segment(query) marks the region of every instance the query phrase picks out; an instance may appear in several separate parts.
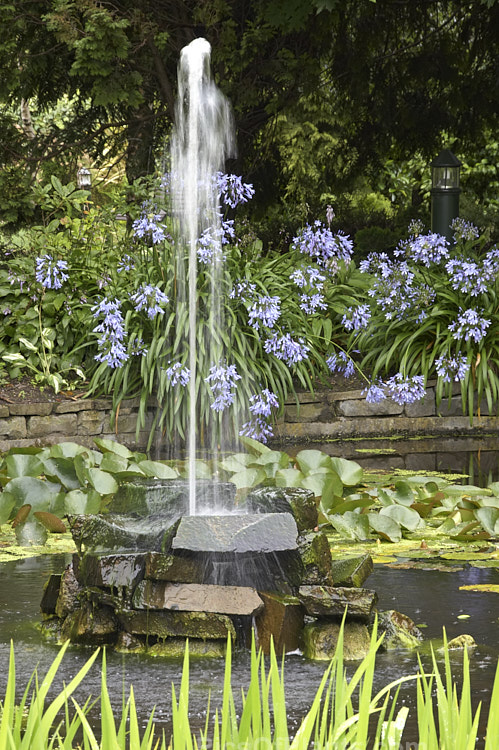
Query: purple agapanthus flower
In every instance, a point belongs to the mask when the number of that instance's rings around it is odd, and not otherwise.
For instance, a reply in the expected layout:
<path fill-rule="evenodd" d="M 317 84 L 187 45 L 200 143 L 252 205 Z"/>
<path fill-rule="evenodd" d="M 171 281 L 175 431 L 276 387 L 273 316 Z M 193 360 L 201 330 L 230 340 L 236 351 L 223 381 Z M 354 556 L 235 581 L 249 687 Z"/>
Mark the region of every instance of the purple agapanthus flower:
<path fill-rule="evenodd" d="M 237 381 L 242 378 L 237 372 L 235 365 L 227 365 L 222 362 L 217 365 L 213 365 L 210 369 L 209 374 L 205 379 L 209 386 L 215 398 L 211 405 L 212 410 L 220 412 L 224 410 L 233 403 L 235 396 L 235 390 L 237 387 Z"/>
<path fill-rule="evenodd" d="M 355 372 L 355 366 L 351 357 L 345 352 L 340 350 L 340 351 L 334 353 L 326 359 L 326 363 L 329 369 L 332 373 L 337 372 L 348 378 L 353 376 Z"/>
<path fill-rule="evenodd" d="M 99 353 L 95 355 L 95 359 L 100 362 L 106 362 L 110 368 L 119 368 L 128 360 L 129 356 L 126 350 L 124 342 L 126 335 L 123 316 L 121 312 L 121 303 L 117 298 L 109 300 L 105 298 L 96 305 L 91 308 L 94 318 L 104 316 L 103 321 L 92 330 L 100 335 L 98 342 Z"/>
<path fill-rule="evenodd" d="M 458 353 L 454 356 L 450 355 L 443 355 L 435 360 L 435 368 L 438 376 L 442 378 L 443 382 L 449 383 L 450 381 L 459 382 L 463 380 L 470 369 L 470 365 L 464 355 Z"/>
<path fill-rule="evenodd" d="M 453 333 L 453 337 L 456 341 L 462 338 L 466 341 L 472 339 L 476 343 L 480 343 L 485 336 L 488 328 L 491 323 L 491 319 L 486 319 L 481 317 L 482 310 L 477 310 L 473 308 L 464 310 L 460 308 L 457 320 L 451 323 L 447 328 Z"/>
<path fill-rule="evenodd" d="M 136 310 L 139 312 L 145 308 L 149 319 L 154 319 L 158 314 L 163 315 L 165 311 L 161 306 L 167 304 L 169 300 L 168 296 L 161 291 L 158 287 L 150 284 L 142 284 L 139 288 L 136 293 L 130 295 L 130 298 L 135 305 Z"/>
<path fill-rule="evenodd" d="M 267 353 L 271 353 L 279 359 L 283 361 L 289 366 L 297 363 L 307 358 L 310 351 L 303 338 L 293 339 L 289 333 L 283 334 L 276 333 L 264 342 L 264 349 Z"/>
<path fill-rule="evenodd" d="M 166 369 L 166 373 L 169 383 L 173 387 L 180 383 L 180 385 L 185 387 L 190 381 L 190 369 L 183 366 L 180 362 L 177 362 L 173 364 L 170 363 Z"/>
<path fill-rule="evenodd" d="M 151 211 L 148 203 L 143 203 L 143 208 L 141 216 L 132 223 L 132 229 L 135 236 L 142 239 L 150 239 L 154 245 L 166 240 L 165 225 L 160 223 L 164 217 L 164 213 L 160 212 Z"/>
<path fill-rule="evenodd" d="M 408 403 L 412 403 L 422 399 L 426 394 L 424 376 L 416 376 L 408 377 L 399 372 L 389 378 L 386 382 L 387 395 L 398 404 L 402 405 Z"/>
<path fill-rule="evenodd" d="M 370 305 L 364 304 L 356 307 L 350 307 L 346 309 L 346 312 L 342 319 L 342 324 L 347 331 L 358 331 L 366 328 L 371 317 Z"/>
<path fill-rule="evenodd" d="M 282 302 L 278 296 L 259 296 L 252 304 L 248 311 L 248 324 L 258 331 L 261 325 L 268 328 L 273 328 L 281 314 L 280 303 Z"/>
<path fill-rule="evenodd" d="M 62 260 L 54 261 L 51 255 L 47 254 L 36 258 L 35 263 L 36 267 L 35 274 L 36 281 L 40 283 L 47 289 L 60 289 L 64 281 L 67 281 L 69 277 L 65 272 L 68 268 L 67 262 Z"/>
<path fill-rule="evenodd" d="M 221 202 L 231 208 L 236 208 L 239 204 L 247 202 L 252 198 L 255 192 L 252 184 L 242 182 L 242 178 L 240 176 L 218 172 L 216 176 L 217 187 Z"/>

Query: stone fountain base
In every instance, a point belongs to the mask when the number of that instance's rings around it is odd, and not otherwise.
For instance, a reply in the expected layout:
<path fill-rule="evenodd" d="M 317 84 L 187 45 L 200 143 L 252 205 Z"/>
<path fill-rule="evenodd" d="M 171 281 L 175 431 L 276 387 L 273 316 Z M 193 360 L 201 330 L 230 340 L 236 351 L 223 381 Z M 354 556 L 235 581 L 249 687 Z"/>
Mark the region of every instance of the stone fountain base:
<path fill-rule="evenodd" d="M 375 592 L 361 587 L 373 568 L 369 555 L 333 563 L 327 537 L 317 530 L 317 510 L 312 492 L 299 489 L 258 489 L 247 496 L 244 509 L 235 505 L 235 486 L 205 482 L 200 485 L 200 499 L 220 511 L 215 515 L 185 516 L 189 493 L 185 483 L 158 481 L 122 485 L 106 516 L 73 516 L 70 524 L 78 552 L 62 575 L 52 575 L 46 585 L 41 605 L 44 630 L 62 642 L 69 639 L 73 643 L 92 646 L 106 644 L 118 650 L 172 656 L 183 653 L 187 638 L 191 655 L 223 656 L 229 636 L 236 645 L 249 646 L 254 631 L 258 645 L 267 653 L 272 639 L 278 652 L 301 650 L 311 658 L 330 658 L 334 652 L 340 623 L 346 611 L 345 658 L 361 658 L 368 650 L 377 597 Z"/>

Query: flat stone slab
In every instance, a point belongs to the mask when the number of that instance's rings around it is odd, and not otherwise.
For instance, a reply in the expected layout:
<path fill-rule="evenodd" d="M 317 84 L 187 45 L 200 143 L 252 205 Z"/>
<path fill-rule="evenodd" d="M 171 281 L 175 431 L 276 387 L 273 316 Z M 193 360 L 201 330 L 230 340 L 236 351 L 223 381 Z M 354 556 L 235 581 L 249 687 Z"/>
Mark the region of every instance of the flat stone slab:
<path fill-rule="evenodd" d="M 137 609 L 164 610 L 178 610 L 186 612 L 202 612 L 235 615 L 244 615 L 251 616 L 257 613 L 263 606 L 263 602 L 254 588 L 238 586 L 220 586 L 209 584 L 185 584 L 144 580 L 136 588 L 133 598 L 133 606 Z"/>
<path fill-rule="evenodd" d="M 270 513 L 262 514 L 211 516 L 188 516 L 181 519 L 176 535 L 172 543 L 172 549 L 195 552 L 218 553 L 243 553 L 247 552 L 262 553 L 296 550 L 298 530 L 293 516 L 288 513 Z"/>
<path fill-rule="evenodd" d="M 231 620 L 227 615 L 202 612 L 160 611 L 121 611 L 117 616 L 124 629 L 129 633 L 145 635 L 154 635 L 161 638 L 170 637 L 175 637 L 213 639 L 227 639 L 228 634 L 235 640 L 235 629 Z"/>
<path fill-rule="evenodd" d="M 309 615 L 320 617 L 329 617 L 341 619 L 347 607 L 347 618 L 355 618 L 369 621 L 373 613 L 377 598 L 376 591 L 360 588 L 321 586 L 312 586 L 306 585 L 299 588 L 298 597 Z"/>

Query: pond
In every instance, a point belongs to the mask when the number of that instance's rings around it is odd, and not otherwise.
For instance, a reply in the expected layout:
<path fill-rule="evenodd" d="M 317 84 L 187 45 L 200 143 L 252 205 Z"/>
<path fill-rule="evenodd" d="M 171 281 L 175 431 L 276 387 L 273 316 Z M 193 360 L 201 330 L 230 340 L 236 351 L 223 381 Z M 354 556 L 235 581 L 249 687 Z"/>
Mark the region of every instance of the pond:
<path fill-rule="evenodd" d="M 481 714 L 485 718 L 499 652 L 499 600 L 497 594 L 460 591 L 459 586 L 474 583 L 499 583 L 498 569 L 480 569 L 467 566 L 462 569 L 436 570 L 409 569 L 401 570 L 378 566 L 365 585 L 376 590 L 379 597 L 379 609 L 396 609 L 406 614 L 422 627 L 426 638 L 441 639 L 444 625 L 449 638 L 464 633 L 472 633 L 479 646 L 471 653 L 471 672 L 473 696 L 485 704 Z M 35 666 L 43 675 L 58 652 L 58 647 L 43 640 L 36 627 L 39 620 L 39 604 L 44 584 L 51 572 L 61 572 L 69 559 L 61 555 L 28 558 L 0 564 L 0 697 L 5 690 L 10 638 L 14 639 L 18 693 L 22 691 Z M 113 705 L 119 712 L 123 695 L 133 683 L 138 710 L 143 726 L 154 705 L 156 724 L 169 730 L 171 711 L 171 684 L 180 685 L 180 660 L 163 660 L 130 654 L 108 654 L 108 685 Z M 324 671 L 325 663 L 306 661 L 299 653 L 286 656 L 285 677 L 288 712 L 291 729 L 297 726 L 309 707 Z M 212 708 L 220 704 L 224 665 L 222 660 L 202 659 L 191 662 L 190 705 L 194 724 L 204 722 L 208 691 L 212 690 Z M 398 650 L 378 655 L 375 683 L 376 691 L 401 675 L 414 673 L 418 666 L 416 653 Z M 90 655 L 90 649 L 71 648 L 65 656 L 54 690 L 58 689 L 74 675 Z M 248 685 L 249 654 L 241 651 L 235 655 L 232 684 L 234 688 Z M 414 705 L 415 688 L 406 686 L 399 697 L 412 709 L 404 737 L 404 742 L 417 742 Z M 81 702 L 91 693 L 94 697 L 100 694 L 100 671 L 95 664 L 76 695 Z M 462 653 L 457 652 L 451 656 L 457 678 L 460 673 Z M 98 725 L 96 714 L 91 721 Z M 463 613 L 468 619 L 458 619 Z M 427 655 L 422 660 L 429 665 Z M 348 667 L 353 671 L 355 663 Z"/>

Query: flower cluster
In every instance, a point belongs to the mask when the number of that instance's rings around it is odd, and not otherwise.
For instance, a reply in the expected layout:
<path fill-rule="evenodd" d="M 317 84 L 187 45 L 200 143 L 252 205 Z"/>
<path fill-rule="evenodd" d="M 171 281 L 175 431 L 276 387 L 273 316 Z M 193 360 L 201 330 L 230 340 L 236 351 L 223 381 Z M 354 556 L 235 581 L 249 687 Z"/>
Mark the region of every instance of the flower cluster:
<path fill-rule="evenodd" d="M 35 262 L 36 266 L 35 277 L 37 282 L 41 283 L 46 289 L 60 289 L 64 281 L 68 280 L 69 276 L 64 272 L 68 269 L 67 262 L 62 260 L 54 261 L 51 255 L 47 254 L 36 258 Z"/>
<path fill-rule="evenodd" d="M 92 330 L 100 335 L 98 342 L 99 353 L 95 355 L 95 359 L 100 362 L 106 362 L 110 368 L 117 368 L 122 366 L 129 358 L 128 354 L 123 343 L 126 335 L 123 317 L 121 311 L 121 304 L 118 299 L 110 300 L 104 298 L 101 302 L 92 308 L 93 317 L 97 318 L 103 315 L 105 319 Z"/>
<path fill-rule="evenodd" d="M 491 324 L 491 320 L 480 317 L 482 310 L 478 310 L 471 308 L 464 310 L 460 307 L 457 320 L 449 324 L 448 328 L 453 334 L 453 338 L 457 340 L 464 338 L 465 342 L 471 339 L 476 343 L 480 343 L 485 336 L 487 329 Z"/>
<path fill-rule="evenodd" d="M 142 284 L 135 294 L 130 295 L 130 298 L 135 305 L 136 310 L 139 312 L 145 308 L 149 319 L 154 319 L 157 314 L 163 315 L 165 311 L 161 306 L 168 303 L 169 299 L 158 287 L 148 284 Z"/>
<path fill-rule="evenodd" d="M 170 364 L 166 369 L 166 373 L 169 383 L 173 387 L 180 383 L 180 385 L 185 387 L 189 383 L 190 377 L 190 372 L 189 368 L 183 367 L 180 362 L 177 362 L 173 364 L 168 363 Z"/>
<path fill-rule="evenodd" d="M 241 177 L 233 174 L 226 174 L 219 171 L 216 176 L 217 187 L 221 202 L 231 208 L 236 208 L 239 204 L 247 202 L 252 198 L 255 192 L 253 185 L 247 183 L 243 183 Z"/>
<path fill-rule="evenodd" d="M 280 304 L 281 300 L 278 296 L 264 296 L 260 295 L 251 305 L 248 312 L 248 322 L 255 330 L 259 330 L 260 324 L 268 328 L 273 328 L 281 314 Z"/>
<path fill-rule="evenodd" d="M 148 212 L 148 205 L 146 202 L 143 206 L 143 210 L 141 216 L 133 222 L 132 227 L 134 235 L 139 238 L 144 239 L 150 239 L 154 245 L 163 241 L 166 237 L 164 225 L 159 223 L 163 218 L 164 214 L 160 213 Z"/>
<path fill-rule="evenodd" d="M 235 396 L 235 390 L 237 386 L 237 381 L 242 378 L 237 372 L 235 365 L 227 365 L 221 363 L 214 365 L 210 368 L 209 374 L 205 379 L 209 386 L 215 398 L 211 405 L 211 409 L 220 413 L 233 403 Z"/>
<path fill-rule="evenodd" d="M 293 339 L 289 333 L 281 335 L 276 333 L 264 342 L 264 350 L 268 353 L 272 353 L 277 358 L 283 361 L 289 366 L 297 363 L 307 358 L 310 350 L 303 338 Z"/>
<path fill-rule="evenodd" d="M 119 273 L 123 272 L 127 272 L 135 268 L 135 262 L 133 258 L 129 254 L 125 254 L 118 263 L 117 268 L 117 272 Z"/>
<path fill-rule="evenodd" d="M 300 296 L 300 307 L 308 314 L 314 314 L 320 309 L 327 309 L 327 305 L 322 291 L 326 277 L 323 275 L 318 267 L 308 266 L 297 269 L 290 275 L 290 279 L 294 282 L 297 287 L 303 290 L 308 287 L 308 292 L 304 291 Z"/>
<path fill-rule="evenodd" d="M 304 294 L 300 295 L 300 308 L 304 310 L 308 314 L 312 314 L 316 313 L 318 309 L 327 309 L 327 305 L 323 294 L 318 292 L 313 294 Z"/>
<path fill-rule="evenodd" d="M 473 240 L 478 238 L 480 234 L 479 230 L 470 222 L 468 222 L 463 219 L 458 217 L 452 221 L 451 226 L 454 231 L 454 238 L 457 243 L 460 239 L 467 240 Z"/>
<path fill-rule="evenodd" d="M 386 399 L 385 386 L 379 379 L 378 381 L 371 383 L 369 387 L 363 391 L 362 390 L 362 395 L 365 395 L 365 399 L 367 403 L 378 403 L 385 399 Z"/>
<path fill-rule="evenodd" d="M 236 282 L 229 294 L 229 299 L 234 299 L 238 298 L 244 303 L 248 302 L 253 296 L 256 292 L 256 285 L 248 280 L 244 280 L 242 281 Z"/>
<path fill-rule="evenodd" d="M 427 285 L 416 280 L 415 275 L 406 261 L 393 261 L 384 253 L 377 254 L 373 253 L 369 255 L 367 259 L 360 264 L 360 270 L 364 272 L 377 273 L 372 286 L 368 293 L 384 313 L 385 320 L 397 319 L 401 320 L 411 316 L 420 322 L 426 315 L 426 308 L 433 303 L 435 296 L 434 290 Z"/>
<path fill-rule="evenodd" d="M 355 367 L 352 359 L 343 351 L 339 351 L 334 353 L 326 359 L 326 363 L 329 369 L 332 373 L 337 372 L 348 378 L 353 376 L 355 372 Z"/>
<path fill-rule="evenodd" d="M 399 405 L 409 404 L 422 399 L 426 395 L 424 377 L 420 376 L 407 377 L 399 372 L 387 380 L 385 384 L 388 396 Z"/>
<path fill-rule="evenodd" d="M 268 389 L 263 389 L 260 394 L 251 396 L 249 400 L 249 409 L 252 415 L 251 419 L 242 426 L 239 434 L 242 436 L 249 436 L 266 444 L 268 437 L 273 436 L 273 431 L 267 420 L 271 417 L 272 408 L 278 408 L 279 404 L 276 395 Z"/>
<path fill-rule="evenodd" d="M 435 360 L 435 366 L 438 376 L 442 378 L 443 382 L 448 383 L 452 381 L 459 382 L 463 380 L 470 369 L 470 365 L 464 355 L 460 354 L 453 356 L 449 355 L 443 355 Z"/>
<path fill-rule="evenodd" d="M 222 246 L 229 243 L 231 239 L 235 239 L 234 220 L 222 220 L 218 228 L 210 227 L 206 229 L 198 240 L 198 247 L 197 254 L 198 260 L 206 265 L 216 262 L 225 260 L 225 257 L 221 250 Z"/>
<path fill-rule="evenodd" d="M 420 235 L 411 238 L 408 242 L 404 243 L 395 251 L 395 256 L 404 255 L 416 263 L 419 263 L 426 267 L 430 267 L 431 264 L 438 264 L 449 257 L 448 242 L 443 236 L 435 233 L 431 233 L 426 235 Z"/>
<path fill-rule="evenodd" d="M 348 236 L 340 232 L 333 234 L 330 229 L 317 220 L 312 226 L 308 224 L 294 237 L 291 245 L 292 249 L 297 250 L 301 253 L 308 255 L 315 259 L 318 264 L 329 269 L 333 273 L 339 268 L 339 261 L 344 261 L 348 263 L 351 259 L 353 247 L 353 243 Z"/>
<path fill-rule="evenodd" d="M 368 304 L 364 304 L 356 307 L 350 307 L 346 309 L 346 313 L 343 315 L 342 324 L 347 331 L 358 331 L 367 327 L 368 324 L 371 317 L 371 312 Z"/>

